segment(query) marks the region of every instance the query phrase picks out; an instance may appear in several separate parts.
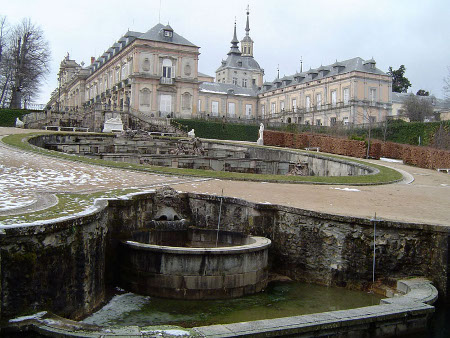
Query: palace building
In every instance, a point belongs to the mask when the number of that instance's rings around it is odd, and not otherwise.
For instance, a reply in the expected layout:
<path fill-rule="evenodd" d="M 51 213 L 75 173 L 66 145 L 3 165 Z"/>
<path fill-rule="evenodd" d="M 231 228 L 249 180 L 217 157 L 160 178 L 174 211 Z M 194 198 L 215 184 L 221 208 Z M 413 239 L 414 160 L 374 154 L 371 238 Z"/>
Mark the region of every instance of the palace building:
<path fill-rule="evenodd" d="M 48 106 L 54 111 L 69 112 L 83 116 L 84 121 L 104 119 L 113 116 L 115 112 L 126 113 L 150 119 L 171 117 L 180 118 L 226 118 L 230 120 L 251 120 L 320 125 L 359 124 L 383 121 L 392 114 L 391 77 L 378 69 L 374 59 L 364 60 L 358 57 L 287 76 L 275 79 L 271 82 L 263 82 L 264 70 L 254 58 L 254 42 L 250 36 L 249 12 L 247 7 L 247 18 L 244 37 L 240 42 L 240 49 L 235 25 L 230 49 L 225 60 L 221 61 L 214 77 L 198 72 L 199 47 L 175 32 L 170 25 L 158 24 L 144 33 L 129 31 L 97 58 L 92 58 L 88 66 L 76 62 L 67 55 L 61 63 L 58 76 L 59 86 L 52 94 Z M 85 117 L 96 110 L 104 113 Z M 99 126 L 103 121 L 95 121 Z"/>

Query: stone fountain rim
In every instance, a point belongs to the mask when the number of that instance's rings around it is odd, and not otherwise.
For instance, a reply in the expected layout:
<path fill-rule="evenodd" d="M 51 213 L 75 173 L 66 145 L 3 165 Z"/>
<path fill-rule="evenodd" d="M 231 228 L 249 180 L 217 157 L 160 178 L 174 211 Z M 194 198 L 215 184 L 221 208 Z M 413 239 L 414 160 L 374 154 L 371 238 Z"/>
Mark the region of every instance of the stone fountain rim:
<path fill-rule="evenodd" d="M 251 240 L 255 241 L 253 243 L 233 246 L 212 248 L 193 248 L 170 246 L 157 245 L 153 244 L 149 244 L 133 241 L 122 241 L 123 244 L 131 248 L 142 250 L 151 251 L 174 254 L 186 254 L 195 255 L 210 254 L 214 255 L 221 254 L 238 254 L 248 252 L 259 251 L 268 248 L 271 244 L 271 240 L 267 238 L 258 236 L 248 236 Z"/>

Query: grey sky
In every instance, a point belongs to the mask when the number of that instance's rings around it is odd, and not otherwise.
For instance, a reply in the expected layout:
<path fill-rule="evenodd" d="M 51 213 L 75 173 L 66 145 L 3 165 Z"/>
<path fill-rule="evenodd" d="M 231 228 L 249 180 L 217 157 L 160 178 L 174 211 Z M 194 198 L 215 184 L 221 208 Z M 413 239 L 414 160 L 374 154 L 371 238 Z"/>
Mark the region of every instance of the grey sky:
<path fill-rule="evenodd" d="M 378 68 L 386 72 L 390 65 L 396 70 L 403 63 L 406 67 L 406 76 L 413 85 L 411 90 L 425 89 L 442 98 L 443 77 L 448 73 L 447 68 L 450 64 L 450 26 L 449 21 L 450 1 L 382 0 L 313 0 L 244 1 L 234 0 L 223 1 L 211 0 L 161 0 L 161 23 L 169 23 L 175 31 L 200 47 L 199 71 L 215 76 L 215 71 L 229 50 L 235 16 L 237 21 L 238 40 L 245 35 L 245 7 L 250 4 L 250 35 L 255 42 L 254 57 L 265 70 L 265 81 L 271 81 L 275 78 L 278 63 L 280 68 L 280 76 L 292 74 L 300 69 L 300 57 L 303 57 L 303 70 L 358 56 L 364 59 L 375 58 Z M 128 30 L 144 32 L 158 23 L 160 0 L 132 1 L 115 0 L 101 1 L 18 0 L 2 2 L 0 15 L 6 15 L 9 23 L 14 24 L 24 18 L 29 17 L 44 30 L 45 37 L 49 40 L 52 54 L 51 72 L 37 102 L 46 104 L 52 90 L 57 87 L 57 74 L 60 62 L 67 53 L 78 62 L 84 61 L 88 65 L 91 56 L 98 57 Z"/>

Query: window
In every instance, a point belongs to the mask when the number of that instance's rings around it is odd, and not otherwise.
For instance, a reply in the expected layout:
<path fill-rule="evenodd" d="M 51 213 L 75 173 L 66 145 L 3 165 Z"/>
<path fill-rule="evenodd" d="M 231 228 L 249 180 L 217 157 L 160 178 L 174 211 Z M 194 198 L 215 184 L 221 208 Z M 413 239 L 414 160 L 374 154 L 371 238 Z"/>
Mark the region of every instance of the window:
<path fill-rule="evenodd" d="M 123 80 L 124 79 L 127 77 L 127 71 L 126 73 L 127 68 L 126 64 L 123 64 L 122 67 L 121 79 Z"/>
<path fill-rule="evenodd" d="M 294 99 L 292 101 L 292 108 L 293 112 L 296 112 L 297 108 L 297 101 L 298 100 Z"/>
<path fill-rule="evenodd" d="M 306 112 L 309 112 L 310 110 L 311 104 L 310 100 L 310 96 L 306 96 L 306 100 L 305 104 L 306 108 Z"/>
<path fill-rule="evenodd" d="M 332 92 L 331 90 L 331 103 L 332 107 L 336 107 L 337 100 L 336 91 L 337 90 L 333 90 Z"/>
<path fill-rule="evenodd" d="M 170 113 L 172 110 L 171 106 L 172 96 L 170 95 L 161 95 L 160 98 L 160 109 L 159 109 L 161 113 Z"/>
<path fill-rule="evenodd" d="M 145 58 L 143 62 L 142 67 L 143 71 L 150 71 L 150 60 L 149 58 Z"/>
<path fill-rule="evenodd" d="M 218 116 L 219 112 L 219 102 L 217 101 L 212 101 L 212 106 L 211 113 L 212 111 L 212 116 Z"/>
<path fill-rule="evenodd" d="M 172 78 L 173 76 L 172 61 L 169 59 L 165 59 L 163 60 L 162 69 L 162 77 L 167 78 Z"/>
<path fill-rule="evenodd" d="M 247 119 L 250 119 L 252 114 L 252 105 L 250 104 L 246 104 L 246 115 Z"/>
<path fill-rule="evenodd" d="M 235 77 L 233 77 L 232 81 L 233 85 L 237 85 L 238 79 Z"/>
<path fill-rule="evenodd" d="M 375 104 L 376 100 L 376 89 L 374 88 L 370 88 L 369 99 L 370 97 L 370 104 L 373 105 Z"/>
<path fill-rule="evenodd" d="M 376 117 L 374 116 L 369 116 L 369 120 L 370 124 L 376 123 Z"/>
<path fill-rule="evenodd" d="M 140 91 L 139 96 L 139 102 L 141 106 L 150 106 L 150 95 L 151 93 L 149 89 L 148 88 L 144 88 Z"/>
<path fill-rule="evenodd" d="M 271 105 L 271 114 L 272 116 L 275 115 L 276 108 L 276 104 L 274 101 Z"/>
<path fill-rule="evenodd" d="M 120 80 L 120 69 L 118 66 L 116 69 L 115 80 L 115 81 L 117 84 Z"/>
<path fill-rule="evenodd" d="M 344 126 L 349 125 L 349 118 L 347 117 L 343 117 L 343 124 L 346 125 Z"/>
<path fill-rule="evenodd" d="M 336 124 L 336 117 L 331 117 L 330 120 L 330 124 L 331 126 L 335 126 Z"/>
<path fill-rule="evenodd" d="M 247 86 L 247 79 L 242 79 L 242 87 L 246 88 Z"/>
<path fill-rule="evenodd" d="M 182 95 L 182 109 L 189 110 L 191 109 L 191 99 L 192 95 L 189 93 L 187 92 Z"/>
<path fill-rule="evenodd" d="M 321 120 L 322 119 L 316 119 L 316 125 L 320 126 L 321 124 L 322 126 Z"/>
<path fill-rule="evenodd" d="M 110 87 L 112 86 L 113 82 L 113 72 L 110 72 L 110 76 L 109 74 L 110 79 L 109 83 Z"/>
<path fill-rule="evenodd" d="M 285 102 L 284 101 L 280 101 L 280 110 L 283 111 L 285 110 Z"/>
<path fill-rule="evenodd" d="M 252 79 L 252 85 L 256 85 L 256 79 Z"/>
<path fill-rule="evenodd" d="M 164 30 L 164 36 L 167 37 L 172 37 L 173 33 L 172 31 L 168 30 Z"/>
<path fill-rule="evenodd" d="M 247 54 L 247 48 L 248 47 L 244 46 L 244 50 L 243 54 Z"/>
<path fill-rule="evenodd" d="M 262 118 L 265 118 L 265 105 L 262 105 L 261 108 L 261 114 Z"/>
<path fill-rule="evenodd" d="M 344 105 L 348 105 L 349 103 L 349 88 L 344 88 L 343 93 L 343 99 Z"/>
<path fill-rule="evenodd" d="M 197 110 L 199 113 L 201 110 L 201 99 L 198 99 L 198 103 Z"/>
<path fill-rule="evenodd" d="M 316 94 L 316 102 L 317 110 L 321 110 L 323 108 L 321 107 L 322 101 L 322 97 L 321 93 L 317 93 L 319 94 Z"/>
<path fill-rule="evenodd" d="M 235 103 L 231 102 L 229 103 L 228 104 L 228 113 L 229 117 L 235 117 Z"/>

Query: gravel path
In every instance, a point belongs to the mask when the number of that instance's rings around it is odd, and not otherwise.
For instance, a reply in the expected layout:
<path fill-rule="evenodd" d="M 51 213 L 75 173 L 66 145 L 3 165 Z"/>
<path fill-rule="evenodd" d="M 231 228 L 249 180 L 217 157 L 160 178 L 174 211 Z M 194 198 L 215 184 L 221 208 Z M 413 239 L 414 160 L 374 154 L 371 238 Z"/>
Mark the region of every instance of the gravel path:
<path fill-rule="evenodd" d="M 220 195 L 222 190 L 225 196 L 237 197 L 256 202 L 278 204 L 329 213 L 362 217 L 373 217 L 375 213 L 383 219 L 433 224 L 450 225 L 450 174 L 439 173 L 433 170 L 417 168 L 397 163 L 390 163 L 379 161 L 368 161 L 401 170 L 407 173 L 405 181 L 399 183 L 379 186 L 358 186 L 289 184 L 212 180 L 198 180 L 182 177 L 167 176 L 115 169 L 71 162 L 23 152 L 0 144 L 0 210 L 13 207 L 26 207 L 26 203 L 33 203 L 41 192 L 75 192 L 124 188 L 146 188 L 158 185 L 167 184 L 180 191 L 215 194 Z M 0 135 L 5 134 L 31 131 L 12 128 L 0 128 Z"/>

